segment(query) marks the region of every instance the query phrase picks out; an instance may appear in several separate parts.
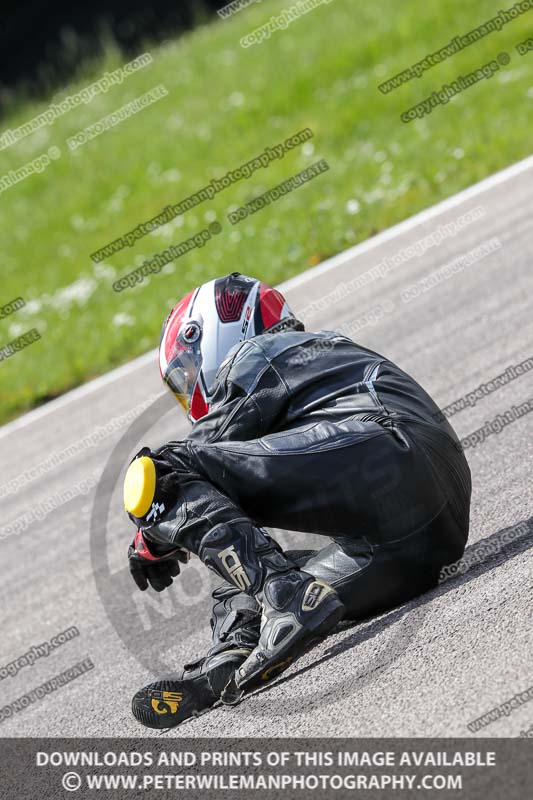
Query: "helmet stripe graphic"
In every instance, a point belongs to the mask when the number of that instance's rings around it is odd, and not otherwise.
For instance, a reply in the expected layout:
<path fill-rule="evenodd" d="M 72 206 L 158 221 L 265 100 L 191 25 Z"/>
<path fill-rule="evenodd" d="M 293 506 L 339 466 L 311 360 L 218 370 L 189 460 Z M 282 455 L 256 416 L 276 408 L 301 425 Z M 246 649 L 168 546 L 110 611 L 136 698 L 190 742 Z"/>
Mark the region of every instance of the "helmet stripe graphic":
<path fill-rule="evenodd" d="M 244 282 L 242 278 L 238 273 L 233 273 L 215 281 L 215 305 L 220 321 L 224 323 L 235 322 L 240 319 L 245 302 L 249 294 L 253 284 L 249 281 Z"/>

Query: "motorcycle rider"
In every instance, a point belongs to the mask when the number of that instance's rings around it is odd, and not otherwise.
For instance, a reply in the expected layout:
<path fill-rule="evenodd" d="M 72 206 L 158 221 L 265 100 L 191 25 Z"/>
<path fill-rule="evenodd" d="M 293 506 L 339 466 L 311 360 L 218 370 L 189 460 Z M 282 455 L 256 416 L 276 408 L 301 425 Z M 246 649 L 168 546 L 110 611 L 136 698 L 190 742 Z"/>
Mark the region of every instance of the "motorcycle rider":
<path fill-rule="evenodd" d="M 131 709 L 138 720 L 153 728 L 171 727 L 217 702 L 236 703 L 244 692 L 282 672 L 315 638 L 326 635 L 343 618 L 360 620 L 399 605 L 436 586 L 442 567 L 462 557 L 468 534 L 471 485 L 469 468 L 456 435 L 431 398 L 416 381 L 389 360 L 334 331 L 306 332 L 280 292 L 253 278 L 233 273 L 195 288 L 178 303 L 164 322 L 160 345 L 160 369 L 163 380 L 187 412 L 193 428 L 185 440 L 171 442 L 155 450 L 143 447 L 127 468 L 124 485 L 124 506 L 138 530 L 128 552 L 130 569 L 140 590 L 168 588 L 191 552 L 224 581 L 213 593 L 212 645 L 207 655 L 178 674 L 152 683 L 136 693 Z M 332 542 L 319 551 L 283 551 L 261 526 L 326 535 Z"/>

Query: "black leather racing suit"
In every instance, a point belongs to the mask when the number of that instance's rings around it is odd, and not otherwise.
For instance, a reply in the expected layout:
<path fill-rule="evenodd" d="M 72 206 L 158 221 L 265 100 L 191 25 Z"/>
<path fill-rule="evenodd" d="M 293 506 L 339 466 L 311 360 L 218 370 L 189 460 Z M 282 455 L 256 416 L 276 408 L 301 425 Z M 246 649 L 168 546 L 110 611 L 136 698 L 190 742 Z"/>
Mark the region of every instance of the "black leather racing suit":
<path fill-rule="evenodd" d="M 301 567 L 337 588 L 350 618 L 364 618 L 404 602 L 436 585 L 441 567 L 462 557 L 468 533 L 471 485 L 469 468 L 455 433 L 426 392 L 394 363 L 336 333 L 287 330 L 255 337 L 235 347 L 220 368 L 211 412 L 194 424 L 187 440 L 171 442 L 153 453 L 170 463 L 180 491 L 171 511 L 152 527 L 141 522 L 145 538 L 161 551 L 169 545 L 180 545 L 197 554 L 202 537 L 216 525 L 249 518 L 256 525 L 328 535 L 333 542 L 318 552 L 290 553 Z M 215 651 L 256 640 L 259 615 L 257 602 L 228 583 L 216 590 L 213 620 Z"/>

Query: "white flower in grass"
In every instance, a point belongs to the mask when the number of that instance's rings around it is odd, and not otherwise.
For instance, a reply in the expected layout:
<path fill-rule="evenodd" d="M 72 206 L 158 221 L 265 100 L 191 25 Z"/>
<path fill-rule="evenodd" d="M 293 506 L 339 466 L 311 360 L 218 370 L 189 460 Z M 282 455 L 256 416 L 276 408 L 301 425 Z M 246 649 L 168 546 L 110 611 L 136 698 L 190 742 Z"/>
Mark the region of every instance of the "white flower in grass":
<path fill-rule="evenodd" d="M 110 212 L 117 213 L 123 210 L 123 202 L 122 198 L 115 197 L 110 200 L 106 209 Z"/>
<path fill-rule="evenodd" d="M 182 177 L 182 173 L 176 168 L 165 171 L 161 176 L 164 181 L 168 183 L 176 183 L 180 181 Z"/>
<path fill-rule="evenodd" d="M 196 130 L 197 136 L 203 141 L 209 141 L 212 137 L 210 128 L 206 125 L 200 125 Z"/>
<path fill-rule="evenodd" d="M 374 203 L 383 199 L 385 195 L 384 190 L 377 188 L 363 196 L 364 201 L 370 204 Z"/>
<path fill-rule="evenodd" d="M 84 276 L 71 284 L 55 292 L 50 301 L 50 305 L 57 310 L 65 310 L 75 303 L 79 305 L 85 305 L 88 300 L 97 288 L 97 281 L 87 276 Z"/>
<path fill-rule="evenodd" d="M 172 115 L 167 119 L 167 127 L 173 130 L 176 130 L 182 127 L 184 123 L 184 118 L 180 114 L 176 113 Z"/>
<path fill-rule="evenodd" d="M 172 238 L 176 229 L 183 227 L 184 223 L 184 217 L 181 215 L 174 219 L 164 225 L 153 230 L 149 235 L 152 236 L 158 236 L 167 239 Z"/>
<path fill-rule="evenodd" d="M 85 221 L 81 215 L 77 214 L 72 216 L 71 215 L 70 222 L 72 226 L 75 230 L 81 230 L 83 229 L 85 225 Z"/>
<path fill-rule="evenodd" d="M 107 280 L 113 279 L 117 273 L 116 269 L 112 266 L 107 264 L 104 262 L 100 262 L 93 267 L 93 275 L 96 279 Z"/>
<path fill-rule="evenodd" d="M 360 210 L 361 206 L 357 199 L 350 199 L 346 205 L 346 210 L 348 214 L 353 215 L 357 214 Z"/>
<path fill-rule="evenodd" d="M 229 103 L 231 106 L 238 107 L 242 106 L 245 102 L 245 96 L 241 92 L 235 91 L 229 97 Z"/>
<path fill-rule="evenodd" d="M 222 64 L 227 65 L 232 65 L 235 61 L 236 56 L 234 51 L 229 49 L 225 49 L 227 50 L 220 51 L 218 55 L 219 56 L 219 60 Z"/>
<path fill-rule="evenodd" d="M 151 162 L 147 168 L 147 176 L 152 182 L 156 182 L 160 178 L 161 172 L 161 167 L 159 163 L 155 162 Z"/>
<path fill-rule="evenodd" d="M 403 179 L 398 185 L 397 187 L 392 189 L 389 193 L 389 199 L 392 200 L 399 198 L 403 195 L 410 189 L 411 183 L 409 179 Z"/>
<path fill-rule="evenodd" d="M 8 331 L 9 337 L 16 338 L 26 331 L 24 324 L 18 322 L 14 322 L 9 326 Z"/>
<path fill-rule="evenodd" d="M 120 185 L 113 194 L 108 202 L 107 207 L 107 211 L 117 212 L 121 211 L 123 207 L 123 202 L 125 198 L 130 192 L 130 187 L 126 185 Z"/>
<path fill-rule="evenodd" d="M 19 310 L 19 314 L 28 316 L 32 316 L 39 312 L 42 307 L 43 303 L 40 299 L 34 299 L 27 302 L 23 308 Z"/>
<path fill-rule="evenodd" d="M 113 316 L 112 321 L 113 326 L 118 327 L 129 326 L 133 326 L 135 323 L 135 319 L 128 314 L 123 312 L 119 312 Z"/>
<path fill-rule="evenodd" d="M 368 84 L 368 78 L 364 75 L 357 75 L 353 81 L 353 87 L 357 89 L 363 89 L 367 88 Z"/>
<path fill-rule="evenodd" d="M 319 87 L 319 88 L 315 90 L 314 95 L 315 99 L 319 102 L 326 101 L 329 97 L 329 89 L 327 89 L 323 87 Z"/>
<path fill-rule="evenodd" d="M 520 79 L 523 75 L 527 74 L 527 71 L 523 69 L 517 69 L 504 72 L 500 72 L 497 78 L 498 83 L 503 84 L 515 81 Z"/>

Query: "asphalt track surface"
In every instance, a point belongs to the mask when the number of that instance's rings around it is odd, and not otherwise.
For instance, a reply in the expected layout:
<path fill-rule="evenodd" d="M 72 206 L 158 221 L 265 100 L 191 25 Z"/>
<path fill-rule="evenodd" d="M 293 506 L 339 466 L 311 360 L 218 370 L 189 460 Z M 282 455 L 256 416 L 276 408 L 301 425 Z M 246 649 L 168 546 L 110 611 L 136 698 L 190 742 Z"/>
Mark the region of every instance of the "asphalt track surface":
<path fill-rule="evenodd" d="M 171 589 L 161 594 L 137 592 L 126 571 L 126 549 L 134 530 L 121 509 L 121 480 L 125 460 L 143 443 L 154 445 L 186 435 L 188 423 L 161 388 L 154 352 L 0 429 L 2 528 L 0 533 L 2 634 L 0 669 L 74 624 L 80 635 L 0 681 L 0 709 L 88 657 L 94 668 L 0 722 L 0 736 L 153 735 L 130 716 L 130 699 L 137 687 L 201 654 L 208 642 L 209 591 L 214 581 L 198 561 L 191 562 Z M 532 442 L 533 414 L 525 414 L 466 452 L 474 475 L 469 568 L 424 597 L 357 626 L 342 626 L 275 682 L 233 708 L 217 708 L 164 736 L 516 736 L 533 726 L 533 701 L 525 702 L 473 734 L 466 724 L 531 687 L 532 529 L 503 538 L 501 532 L 532 519 Z M 442 407 L 533 355 L 532 275 L 533 255 L 533 162 L 531 158 L 283 285 L 289 299 L 310 329 L 335 328 L 358 321 L 352 338 L 396 360 L 425 386 Z M 461 438 L 533 395 L 533 369 L 452 416 L 451 421 Z M 352 292 L 338 287 L 480 206 L 479 218 L 425 251 L 396 265 L 385 275 Z M 400 295 L 407 287 L 495 236 L 499 249 L 454 273 L 405 304 Z M 116 430 L 95 445 L 80 440 L 157 396 L 133 427 L 120 418 Z M 16 491 L 5 494 L 11 480 L 75 443 L 75 449 Z M 282 545 L 319 544 L 316 537 L 282 533 Z M 21 530 L 22 516 L 32 510 L 42 517 Z M 366 310 L 379 306 L 370 324 L 360 323 Z M 53 496 L 56 508 L 47 513 L 42 503 Z M 87 492 L 87 476 L 101 481 Z M 471 547 L 484 540 L 492 549 Z M 322 308 L 305 306 L 322 299 Z M 64 502 L 67 488 L 75 497 Z"/>

